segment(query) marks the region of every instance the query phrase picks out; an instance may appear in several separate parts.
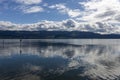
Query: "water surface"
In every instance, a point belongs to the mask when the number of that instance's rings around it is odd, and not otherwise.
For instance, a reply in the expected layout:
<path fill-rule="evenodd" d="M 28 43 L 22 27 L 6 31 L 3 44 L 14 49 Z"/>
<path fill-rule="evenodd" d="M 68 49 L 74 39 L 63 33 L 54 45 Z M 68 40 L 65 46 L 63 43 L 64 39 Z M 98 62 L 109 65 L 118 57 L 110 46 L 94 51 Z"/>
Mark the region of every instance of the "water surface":
<path fill-rule="evenodd" d="M 17 39 L 8 39 L 2 40 L 1 38 L 0 43 L 0 80 L 107 80 L 119 80 L 120 78 L 120 40 L 116 39 L 67 39 L 25 39 L 21 40 Z"/>

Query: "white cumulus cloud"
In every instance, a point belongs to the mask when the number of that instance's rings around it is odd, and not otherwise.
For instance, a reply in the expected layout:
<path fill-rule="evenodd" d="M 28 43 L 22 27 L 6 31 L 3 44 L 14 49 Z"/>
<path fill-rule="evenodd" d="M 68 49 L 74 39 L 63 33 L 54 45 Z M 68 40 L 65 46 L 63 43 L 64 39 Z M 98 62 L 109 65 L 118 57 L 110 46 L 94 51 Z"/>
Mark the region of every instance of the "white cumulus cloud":
<path fill-rule="evenodd" d="M 38 6 L 34 6 L 30 7 L 32 6 L 25 7 L 27 6 L 23 6 L 22 8 L 21 6 L 21 10 L 25 13 L 32 13 L 43 12 L 44 10 L 42 7 Z"/>
<path fill-rule="evenodd" d="M 42 2 L 42 0 L 14 0 L 18 3 L 27 5 L 38 4 Z"/>
<path fill-rule="evenodd" d="M 66 14 L 70 17 L 72 18 L 80 16 L 82 14 L 79 12 L 82 12 L 78 9 L 71 9 L 65 6 L 65 4 L 55 4 L 48 7 L 52 9 L 57 9 L 60 13 L 65 14 Z"/>
<path fill-rule="evenodd" d="M 81 19 L 85 21 L 100 22 L 104 22 L 102 21 L 107 22 L 111 21 L 114 22 L 119 22 L 120 21 L 119 17 L 120 19 L 119 15 L 120 17 L 120 0 L 89 0 L 86 2 L 80 2 L 78 3 L 84 7 L 82 8 L 84 8 L 82 17 L 77 18 L 80 19 Z"/>
<path fill-rule="evenodd" d="M 44 21 L 36 23 L 30 24 L 15 24 L 10 22 L 0 21 L 0 30 L 8 30 L 15 31 L 13 30 L 22 31 L 20 30 L 25 31 L 40 31 L 44 30 L 49 31 L 82 31 L 93 32 L 103 34 L 120 34 L 120 27 L 118 25 L 114 25 L 107 23 L 103 22 L 103 23 L 98 22 L 91 24 L 93 23 L 81 23 L 72 19 L 67 19 L 69 20 L 57 21 Z"/>
<path fill-rule="evenodd" d="M 17 3 L 19 3 L 19 6 L 16 8 L 18 9 L 24 13 L 26 14 L 29 13 L 27 14 L 40 12 L 44 11 L 43 7 L 37 5 L 39 4 L 43 1 L 41 0 L 13 0 Z"/>

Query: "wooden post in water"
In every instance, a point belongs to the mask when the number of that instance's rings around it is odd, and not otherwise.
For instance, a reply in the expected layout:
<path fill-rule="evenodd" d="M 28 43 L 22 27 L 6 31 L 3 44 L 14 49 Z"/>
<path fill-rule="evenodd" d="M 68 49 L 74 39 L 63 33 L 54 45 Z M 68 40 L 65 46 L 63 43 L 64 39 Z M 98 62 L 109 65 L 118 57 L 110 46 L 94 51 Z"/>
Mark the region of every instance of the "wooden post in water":
<path fill-rule="evenodd" d="M 22 53 L 22 48 L 21 50 L 22 44 L 22 39 L 20 39 L 20 56 Z"/>

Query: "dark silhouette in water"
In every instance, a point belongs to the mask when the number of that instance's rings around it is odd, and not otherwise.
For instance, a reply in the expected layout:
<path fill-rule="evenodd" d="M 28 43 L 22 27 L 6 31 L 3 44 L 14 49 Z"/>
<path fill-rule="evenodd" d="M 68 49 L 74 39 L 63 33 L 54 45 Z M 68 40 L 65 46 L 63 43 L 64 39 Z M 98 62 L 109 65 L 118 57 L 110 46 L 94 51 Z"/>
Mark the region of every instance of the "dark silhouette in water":
<path fill-rule="evenodd" d="M 22 39 L 20 39 L 20 56 L 22 53 L 22 48 L 21 50 L 22 44 Z"/>

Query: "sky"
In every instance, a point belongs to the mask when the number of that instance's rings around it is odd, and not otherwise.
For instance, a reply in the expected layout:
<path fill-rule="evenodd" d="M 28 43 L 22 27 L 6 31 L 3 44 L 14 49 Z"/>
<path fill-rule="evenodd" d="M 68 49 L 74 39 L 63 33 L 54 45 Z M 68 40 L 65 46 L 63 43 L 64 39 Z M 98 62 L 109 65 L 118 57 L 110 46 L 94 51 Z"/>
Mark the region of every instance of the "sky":
<path fill-rule="evenodd" d="M 33 23 L 45 20 L 52 21 L 59 21 L 69 19 L 74 19 L 76 20 L 88 22 L 88 21 L 97 22 L 104 21 L 115 22 L 119 22 L 120 20 L 120 0 L 0 0 L 0 21 L 10 21 L 16 23 Z"/>
<path fill-rule="evenodd" d="M 16 23 L 33 23 L 38 22 L 43 20 L 58 21 L 59 21 L 75 17 L 75 16 L 80 14 L 80 9 L 82 9 L 82 7 L 78 4 L 83 0 L 0 0 L 0 21 L 10 21 Z"/>
<path fill-rule="evenodd" d="M 25 29 L 29 26 L 29 30 L 35 28 L 35 27 L 38 28 L 58 28 L 59 25 L 60 26 L 65 26 L 67 29 L 68 27 L 69 26 L 74 25 L 76 30 L 79 28 L 80 29 L 81 29 L 83 25 L 80 24 L 80 23 L 84 23 L 85 28 L 93 31 L 95 30 L 99 32 L 99 31 L 104 32 L 108 30 L 112 31 L 115 30 L 115 32 L 119 32 L 120 34 L 120 0 L 0 0 L 0 29 L 4 30 L 9 29 L 13 30 L 13 28 L 16 29 Z M 20 26 L 22 25 L 16 25 L 18 24 L 26 24 L 21 27 Z M 32 25 L 25 25 L 27 24 L 31 24 Z M 43 25 L 44 24 L 44 26 L 40 26 Z M 66 29 L 64 27 L 62 28 Z M 87 26 L 86 24 L 87 22 Z M 44 23 L 43 22 L 44 20 Z M 48 22 L 45 22 L 46 21 Z M 78 24 L 79 22 L 79 25 Z M 12 26 L 14 27 L 11 27 Z M 20 27 L 17 27 L 18 26 Z M 36 27 L 37 26 L 39 27 Z M 60 29 L 61 27 L 59 28 Z"/>

